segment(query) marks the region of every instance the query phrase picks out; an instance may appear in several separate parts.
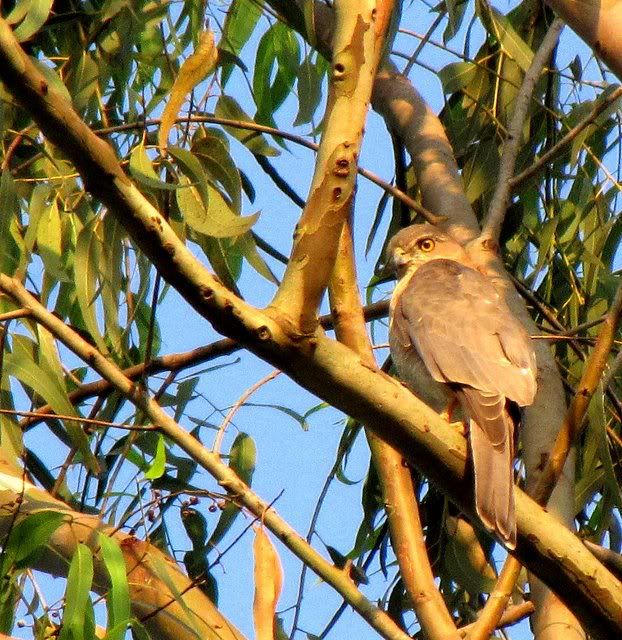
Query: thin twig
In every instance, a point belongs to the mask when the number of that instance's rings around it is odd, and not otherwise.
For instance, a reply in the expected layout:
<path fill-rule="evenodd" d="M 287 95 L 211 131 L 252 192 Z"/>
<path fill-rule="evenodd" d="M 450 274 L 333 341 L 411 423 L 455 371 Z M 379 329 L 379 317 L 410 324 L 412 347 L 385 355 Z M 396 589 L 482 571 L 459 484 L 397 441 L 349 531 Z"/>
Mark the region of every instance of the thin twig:
<path fill-rule="evenodd" d="M 526 169 L 509 180 L 510 189 L 514 190 L 540 171 L 554 159 L 559 156 L 572 141 L 586 129 L 589 125 L 593 124 L 597 117 L 622 96 L 622 86 L 616 88 L 613 92 L 597 104 L 588 115 L 572 128 L 553 146 L 537 160 Z"/>
<path fill-rule="evenodd" d="M 521 87 L 515 101 L 515 106 L 509 126 L 506 140 L 503 149 L 496 186 L 483 227 L 482 236 L 498 241 L 509 200 L 511 191 L 509 182 L 514 172 L 516 160 L 522 140 L 522 132 L 535 86 L 552 52 L 558 41 L 559 35 L 564 26 L 564 22 L 557 17 L 552 23 L 543 39 L 541 44 L 534 56 L 532 63 L 526 73 Z"/>
<path fill-rule="evenodd" d="M 246 402 L 250 396 L 263 386 L 278 376 L 282 372 L 278 370 L 274 370 L 247 389 L 240 397 L 231 408 L 220 425 L 211 451 L 216 454 L 220 454 L 220 450 L 226 429 L 237 412 Z"/>

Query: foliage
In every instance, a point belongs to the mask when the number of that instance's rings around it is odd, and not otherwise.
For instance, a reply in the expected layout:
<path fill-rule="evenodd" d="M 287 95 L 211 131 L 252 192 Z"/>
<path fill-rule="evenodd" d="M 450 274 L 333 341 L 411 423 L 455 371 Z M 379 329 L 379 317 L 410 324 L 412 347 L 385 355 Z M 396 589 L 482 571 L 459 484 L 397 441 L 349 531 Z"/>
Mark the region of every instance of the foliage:
<path fill-rule="evenodd" d="M 301 26 L 296 8 L 257 0 L 170 3 L 165 0 L 69 2 L 4 2 L 0 11 L 52 87 L 63 92 L 90 127 L 113 145 L 129 176 L 180 237 L 231 290 L 260 305 L 270 299 L 283 273 L 284 251 L 299 213 L 288 197 L 312 178 L 301 148 L 279 131 L 314 138 L 321 133 L 327 86 L 327 62 L 291 25 Z M 88 195 L 87 186 L 62 150 L 43 137 L 27 111 L 0 84 L 0 271 L 19 279 L 49 309 L 121 368 L 132 371 L 136 386 L 149 392 L 208 449 L 223 437 L 228 464 L 249 484 L 260 476 L 269 501 L 287 481 L 288 456 L 279 457 L 277 438 L 289 437 L 282 416 L 314 431 L 331 429 L 336 419 L 343 430 L 325 486 L 349 502 L 348 531 L 340 530 L 339 517 L 322 522 L 322 540 L 338 542 L 363 575 L 375 574 L 365 592 L 411 633 L 417 632 L 390 543 L 377 475 L 371 465 L 363 483 L 359 469 L 367 465 L 359 425 L 292 391 L 291 381 L 272 382 L 261 403 L 247 403 L 247 391 L 266 371 L 249 354 L 235 360 L 230 344 L 198 356 L 181 352 L 175 364 L 160 357 L 215 341 L 218 335 L 194 318 L 109 211 Z M 96 513 L 118 529 L 131 530 L 179 560 L 212 598 L 232 585 L 219 569 L 225 553 L 240 555 L 241 576 L 249 574 L 250 519 L 239 517 L 240 506 L 176 446 L 149 428 L 145 414 L 109 388 L 89 387 L 97 376 L 33 319 L 9 315 L 16 305 L 0 296 L 3 325 L 0 433 L 3 456 L 23 463 L 38 484 L 77 511 Z M 503 259 L 527 298 L 533 317 L 549 340 L 569 392 L 573 390 L 617 286 L 622 225 L 620 218 L 620 116 L 615 100 L 539 172 L 515 185 L 502 232 Z M 505 14 L 485 1 L 440 3 L 426 15 L 427 35 L 415 35 L 428 5 L 407 2 L 392 44 L 394 61 L 416 57 L 410 77 L 416 85 L 438 76 L 443 90 L 428 90 L 456 155 L 468 201 L 482 220 L 493 195 L 502 150 L 518 89 L 551 20 L 550 10 L 527 0 Z M 0 631 L 11 634 L 17 626 L 13 605 L 40 639 L 57 623 L 62 638 L 92 638 L 102 618 L 91 598 L 92 549 L 80 544 L 67 571 L 65 600 L 47 601 L 37 595 L 47 581 L 25 571 L 59 523 L 58 514 L 42 511 L 17 523 L 13 532 L 30 529 L 30 546 L 16 545 L 12 537 L 2 540 L 2 575 L 12 585 L 2 595 Z M 614 366 L 589 409 L 589 425 L 577 449 L 575 513 L 579 534 L 621 551 L 620 382 Z M 537 83 L 523 129 L 516 174 L 530 167 L 616 90 L 616 83 L 584 47 L 572 57 L 564 38 Z M 456 509 L 421 475 L 413 470 L 430 558 L 451 612 L 463 623 L 472 622 L 491 583 L 493 539 L 478 530 L 476 542 L 486 553 L 479 565 L 449 532 L 455 527 Z M 382 250 L 389 235 L 411 217 L 398 200 L 389 207 L 382 189 L 368 187 L 356 210 L 358 256 L 369 249 L 375 263 L 373 273 L 360 257 L 369 301 L 388 296 Z M 107 597 L 108 638 L 121 638 L 130 620 L 118 549 L 106 538 L 101 550 L 111 578 Z M 285 629 L 303 612 L 297 629 L 320 635 L 332 614 L 307 611 L 308 586 L 296 602 L 293 562 L 285 570 L 286 591 L 280 602 Z M 383 176 L 420 201 L 421 196 L 413 169 L 402 164 L 402 146 L 372 125 L 373 144 L 395 149 L 395 177 L 385 165 Z M 213 67 L 181 84 L 174 79 L 208 35 L 214 34 L 219 56 Z M 185 100 L 164 147 L 157 128 L 176 86 L 175 106 Z M 234 623 L 248 628 L 253 596 L 224 612 Z M 314 450 L 305 451 L 316 481 L 309 493 L 291 500 L 314 502 L 321 482 Z M 251 417 L 240 432 L 224 415 L 243 406 Z M 376 345 L 386 343 L 386 321 L 376 319 L 371 331 Z M 63 417 L 35 418 L 11 412 L 37 410 Z M 262 457 L 278 464 L 273 485 Z M 277 423 L 279 435 L 271 442 L 263 435 Z M 301 531 L 308 522 L 295 517 Z M 79 423 L 77 416 L 100 422 Z M 136 620 L 135 633 L 146 633 Z"/>

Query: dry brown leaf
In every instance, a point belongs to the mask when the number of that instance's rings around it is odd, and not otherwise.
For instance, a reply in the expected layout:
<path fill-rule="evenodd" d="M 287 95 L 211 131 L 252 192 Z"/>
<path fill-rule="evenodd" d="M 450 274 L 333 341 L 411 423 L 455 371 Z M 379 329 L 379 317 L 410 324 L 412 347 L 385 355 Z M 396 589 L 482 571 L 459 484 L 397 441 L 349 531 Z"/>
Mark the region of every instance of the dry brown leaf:
<path fill-rule="evenodd" d="M 218 58 L 218 51 L 215 45 L 214 35 L 211 30 L 207 29 L 201 32 L 196 50 L 183 63 L 171 90 L 169 100 L 163 111 L 158 138 L 158 143 L 161 153 L 165 154 L 168 144 L 168 136 L 186 97 L 190 91 L 208 76 L 215 66 Z"/>
<path fill-rule="evenodd" d="M 271 541 L 261 525 L 255 528 L 255 538 L 253 546 L 255 567 L 254 568 L 255 592 L 253 607 L 253 612 L 256 640 L 274 640 L 275 634 L 274 617 L 278 600 L 282 587 L 283 573 L 279 557 Z"/>

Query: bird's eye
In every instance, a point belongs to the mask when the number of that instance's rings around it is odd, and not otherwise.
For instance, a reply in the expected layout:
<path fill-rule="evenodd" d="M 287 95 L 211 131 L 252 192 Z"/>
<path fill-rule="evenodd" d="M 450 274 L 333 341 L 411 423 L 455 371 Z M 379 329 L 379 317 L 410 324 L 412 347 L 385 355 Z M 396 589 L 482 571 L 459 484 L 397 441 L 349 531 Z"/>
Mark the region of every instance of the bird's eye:
<path fill-rule="evenodd" d="M 435 247 L 435 241 L 430 238 L 423 238 L 417 242 L 417 246 L 424 252 L 428 252 L 432 251 Z"/>

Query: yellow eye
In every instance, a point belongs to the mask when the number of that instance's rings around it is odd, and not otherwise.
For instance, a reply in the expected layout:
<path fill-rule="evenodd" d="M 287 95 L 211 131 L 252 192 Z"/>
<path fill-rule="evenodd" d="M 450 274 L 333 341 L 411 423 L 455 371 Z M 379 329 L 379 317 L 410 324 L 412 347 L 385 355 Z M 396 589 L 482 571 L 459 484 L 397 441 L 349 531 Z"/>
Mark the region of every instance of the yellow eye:
<path fill-rule="evenodd" d="M 430 238 L 423 238 L 417 242 L 417 246 L 424 252 L 428 252 L 432 251 L 435 247 L 435 241 Z"/>

